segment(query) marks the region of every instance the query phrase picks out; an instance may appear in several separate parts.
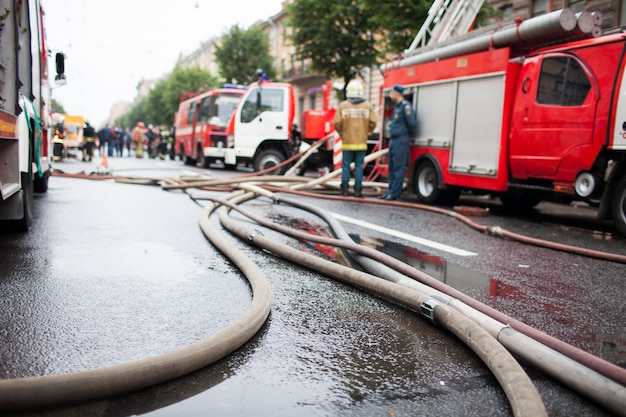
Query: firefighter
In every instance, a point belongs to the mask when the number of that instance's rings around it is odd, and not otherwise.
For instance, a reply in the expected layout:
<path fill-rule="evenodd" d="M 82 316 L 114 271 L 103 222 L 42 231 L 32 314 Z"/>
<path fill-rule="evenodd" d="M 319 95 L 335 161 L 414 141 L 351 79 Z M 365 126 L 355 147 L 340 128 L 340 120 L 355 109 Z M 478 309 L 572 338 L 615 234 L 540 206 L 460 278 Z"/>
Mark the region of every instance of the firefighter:
<path fill-rule="evenodd" d="M 132 135 L 133 141 L 135 145 L 135 154 L 137 158 L 143 158 L 144 144 L 144 134 L 145 124 L 139 121 L 133 130 Z"/>
<path fill-rule="evenodd" d="M 64 152 L 64 138 L 62 125 L 60 129 L 58 125 L 57 125 L 53 139 L 53 161 L 62 161 Z"/>
<path fill-rule="evenodd" d="M 396 200 L 402 193 L 405 171 L 409 152 L 410 138 L 415 137 L 417 130 L 417 123 L 415 114 L 411 103 L 404 99 L 404 87 L 400 85 L 395 85 L 390 93 L 390 98 L 395 105 L 393 111 L 389 129 L 390 131 L 388 163 L 388 187 L 386 193 L 378 198 L 386 200 Z"/>
<path fill-rule="evenodd" d="M 85 140 L 83 151 L 83 161 L 92 161 L 94 148 L 95 148 L 95 144 L 96 132 L 94 128 L 86 121 L 83 133 Z"/>
<path fill-rule="evenodd" d="M 157 146 L 159 159 L 164 160 L 166 157 L 168 148 L 169 138 L 170 131 L 164 128 L 161 128 L 159 134 L 159 141 Z"/>
<path fill-rule="evenodd" d="M 365 155 L 367 151 L 367 139 L 373 132 L 377 123 L 377 117 L 372 105 L 364 99 L 364 89 L 362 83 L 358 80 L 351 80 L 346 87 L 346 100 L 340 103 L 334 117 L 334 123 L 335 129 L 342 138 L 342 171 L 341 196 L 348 196 L 349 181 L 351 173 L 350 165 L 353 161 L 355 165 L 354 174 L 354 185 L 355 197 L 362 198 L 363 167 Z"/>

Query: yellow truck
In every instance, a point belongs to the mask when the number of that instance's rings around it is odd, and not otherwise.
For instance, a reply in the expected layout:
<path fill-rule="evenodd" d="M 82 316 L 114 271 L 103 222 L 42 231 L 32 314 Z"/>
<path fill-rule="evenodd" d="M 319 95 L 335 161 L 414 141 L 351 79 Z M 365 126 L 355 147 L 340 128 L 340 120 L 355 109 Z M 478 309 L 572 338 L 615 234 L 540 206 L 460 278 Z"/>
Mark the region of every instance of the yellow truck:
<path fill-rule="evenodd" d="M 60 161 L 65 157 L 78 157 L 82 152 L 84 117 L 80 116 L 63 114 L 53 114 L 52 118 L 55 125 L 55 134 L 52 142 L 54 147 L 53 152 L 53 160 Z"/>
<path fill-rule="evenodd" d="M 64 139 L 63 141 L 65 150 L 69 153 L 71 151 L 76 152 L 79 148 L 83 141 L 83 137 L 84 117 L 82 116 L 68 115 L 64 115 Z"/>

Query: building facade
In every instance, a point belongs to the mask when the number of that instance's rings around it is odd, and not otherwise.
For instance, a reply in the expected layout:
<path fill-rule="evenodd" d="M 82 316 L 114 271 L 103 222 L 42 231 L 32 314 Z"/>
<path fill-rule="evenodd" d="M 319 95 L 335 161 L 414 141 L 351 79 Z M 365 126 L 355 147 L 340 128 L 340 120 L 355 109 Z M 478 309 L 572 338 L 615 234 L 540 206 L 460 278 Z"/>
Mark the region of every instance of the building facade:
<path fill-rule="evenodd" d="M 294 87 L 296 98 L 296 121 L 299 125 L 300 116 L 305 110 L 322 108 L 322 87 L 327 81 L 324 75 L 310 70 L 310 61 L 297 59 L 294 48 L 289 39 L 291 29 L 287 24 L 288 13 L 284 9 L 263 21 L 255 23 L 267 33 L 270 49 L 277 75 L 277 80 L 291 83 Z M 575 12 L 588 11 L 600 11 L 604 17 L 602 28 L 626 25 L 626 9 L 621 0 L 487 0 L 494 8 L 502 12 L 502 20 L 508 21 L 519 17 L 527 19 L 567 7 L 572 8 Z M 215 75 L 219 73 L 214 53 L 215 43 L 220 39 L 212 39 L 201 44 L 200 48 L 189 55 L 179 57 L 178 65 L 184 68 L 198 66 L 209 71 Z M 380 101 L 381 87 L 383 83 L 383 75 L 377 65 L 361 70 L 360 75 L 365 86 L 367 98 L 377 108 Z M 331 95 L 331 106 L 336 106 L 340 100 L 336 93 L 343 88 L 344 80 L 331 80 L 335 93 Z"/>

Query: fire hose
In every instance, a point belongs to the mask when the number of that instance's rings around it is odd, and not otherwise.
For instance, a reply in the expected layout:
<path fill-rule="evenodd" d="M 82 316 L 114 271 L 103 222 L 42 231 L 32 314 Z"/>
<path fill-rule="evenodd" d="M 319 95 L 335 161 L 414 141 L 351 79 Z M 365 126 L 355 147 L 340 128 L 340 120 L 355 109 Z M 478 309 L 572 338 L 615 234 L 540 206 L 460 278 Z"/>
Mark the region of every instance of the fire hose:
<path fill-rule="evenodd" d="M 213 335 L 207 339 L 190 346 L 176 350 L 160 356 L 117 366 L 72 374 L 39 377 L 0 381 L 0 408 L 19 408 L 26 404 L 30 407 L 109 396 L 130 391 L 158 383 L 191 371 L 191 363 L 197 360 L 197 353 L 215 344 Z M 266 311 L 258 306 L 259 302 L 255 291 L 252 304 L 245 314 L 252 315 L 253 305 L 259 318 L 269 313 L 269 306 Z M 201 354 L 204 358 L 202 364 L 195 363 L 193 366 L 203 367 L 215 360 L 213 355 L 204 350 Z M 202 231 L 213 241 L 215 234 L 205 220 L 201 220 Z M 215 336 L 225 337 L 227 330 L 241 330 L 241 319 Z M 433 315 L 435 319 L 441 315 L 435 311 L 445 311 L 442 316 L 448 316 L 447 310 L 438 304 L 433 307 Z M 270 287 L 260 290 L 269 305 Z M 246 342 L 241 335 L 230 339 L 235 339 L 239 346 Z M 182 355 L 186 358 L 181 364 L 173 355 Z M 257 319 L 252 321 L 260 327 L 264 319 Z M 204 180 L 190 187 L 202 188 Z M 170 361 L 165 367 L 170 369 L 165 373 L 161 365 Z M 624 398 L 623 393 L 619 392 L 617 399 Z M 247 331 L 254 334 L 255 330 L 246 327 Z M 121 373 L 126 383 L 120 383 Z M 218 181 L 212 183 L 213 187 L 220 185 Z M 499 332 L 503 334 L 507 332 L 506 327 Z M 177 187 L 183 189 L 190 188 L 186 185 Z M 171 367 L 173 359 L 178 365 Z M 201 217 L 211 213 L 205 211 Z M 284 176 L 279 182 L 286 182 Z M 38 398 L 37 402 L 33 403 L 33 398 Z M 262 283 L 255 286 L 263 288 Z M 71 391 L 72 397 L 67 396 Z M 225 253 L 231 250 L 226 248 Z M 251 268 L 249 265 L 242 268 Z M 311 240 L 311 235 L 306 238 Z M 302 252 L 297 253 L 302 257 Z M 417 308 L 414 303 L 412 308 Z"/>
<path fill-rule="evenodd" d="M 547 415 L 543 402 L 536 389 L 525 372 L 509 352 L 484 330 L 475 323 L 456 311 L 442 304 L 435 307 L 434 312 L 437 322 L 460 339 L 480 357 L 496 377 L 509 400 L 515 416 L 538 416 Z M 414 310 L 419 311 L 421 305 L 428 301 L 429 297 L 414 290 L 409 291 L 398 285 L 338 264 L 307 254 L 283 244 L 277 243 L 240 225 L 228 218 L 227 211 L 222 208 L 218 212 L 222 225 L 243 240 L 298 264 L 304 265 L 311 269 L 332 277 Z M 216 202 L 241 211 L 238 205 L 223 199 L 216 199 Z M 253 197 L 253 192 L 234 199 L 234 201 L 240 202 Z"/>
<path fill-rule="evenodd" d="M 485 327 L 494 338 L 502 342 L 509 350 L 581 394 L 616 413 L 622 415 L 626 414 L 626 389 L 621 385 L 576 361 L 586 362 L 602 370 L 617 380 L 623 379 L 626 373 L 623 369 L 557 340 L 534 329 L 491 308 L 391 257 L 375 250 L 355 243 L 343 232 L 344 239 L 340 240 L 315 236 L 289 229 L 254 215 L 235 204 L 221 199 L 213 199 L 264 226 L 296 238 L 339 247 L 368 257 L 404 274 L 404 280 L 398 280 L 402 285 L 417 291 L 424 291 L 445 302 L 452 302 L 451 305 L 461 313 L 466 314 Z M 299 202 L 283 199 L 255 187 L 242 185 L 244 189 L 270 198 L 277 203 L 286 203 L 319 215 L 323 218 L 323 211 Z M 570 353 L 575 351 L 574 360 L 556 351 L 553 346 Z M 406 279 L 406 275 L 427 284 L 428 286 L 411 285 L 414 281 Z M 298 258 L 302 253 L 298 250 L 289 260 L 299 264 Z M 255 241 L 252 237 L 246 238 L 238 234 L 244 240 Z M 224 224 L 224 217 L 220 214 L 220 219 Z"/>

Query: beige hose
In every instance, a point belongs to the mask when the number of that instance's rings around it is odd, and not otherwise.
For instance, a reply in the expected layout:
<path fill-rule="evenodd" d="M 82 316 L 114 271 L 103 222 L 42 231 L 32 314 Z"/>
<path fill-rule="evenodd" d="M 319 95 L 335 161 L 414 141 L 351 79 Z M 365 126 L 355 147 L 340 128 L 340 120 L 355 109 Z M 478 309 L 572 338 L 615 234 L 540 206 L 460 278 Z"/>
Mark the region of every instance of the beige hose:
<path fill-rule="evenodd" d="M 435 309 L 437 322 L 457 336 L 478 355 L 495 375 L 508 398 L 515 416 L 539 417 L 547 415 L 543 402 L 532 382 L 518 363 L 506 349 L 477 324 L 443 305 L 437 305 Z M 218 210 L 221 223 L 228 230 L 243 240 L 273 253 L 290 261 L 307 267 L 312 270 L 334 278 L 419 312 L 422 304 L 430 298 L 428 296 L 387 281 L 312 255 L 307 254 L 283 244 L 277 243 L 263 236 L 248 230 L 228 216 L 228 209 L 225 207 Z M 233 205 L 251 198 L 255 194 L 249 193 L 231 200 Z"/>

